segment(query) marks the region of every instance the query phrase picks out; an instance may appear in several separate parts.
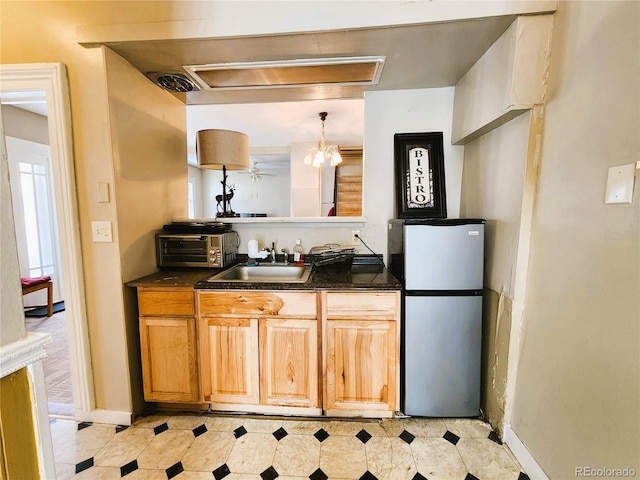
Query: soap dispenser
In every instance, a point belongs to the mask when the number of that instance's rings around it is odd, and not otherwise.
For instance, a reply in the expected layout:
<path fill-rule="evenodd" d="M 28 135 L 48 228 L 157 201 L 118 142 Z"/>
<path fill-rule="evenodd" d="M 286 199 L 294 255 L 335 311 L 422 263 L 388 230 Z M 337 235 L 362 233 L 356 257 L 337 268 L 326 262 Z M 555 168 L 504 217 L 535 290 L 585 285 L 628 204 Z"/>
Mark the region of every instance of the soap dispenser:
<path fill-rule="evenodd" d="M 304 249 L 301 243 L 301 239 L 297 239 L 296 242 L 295 246 L 293 248 L 293 260 L 295 265 L 298 266 L 303 266 L 304 264 Z"/>

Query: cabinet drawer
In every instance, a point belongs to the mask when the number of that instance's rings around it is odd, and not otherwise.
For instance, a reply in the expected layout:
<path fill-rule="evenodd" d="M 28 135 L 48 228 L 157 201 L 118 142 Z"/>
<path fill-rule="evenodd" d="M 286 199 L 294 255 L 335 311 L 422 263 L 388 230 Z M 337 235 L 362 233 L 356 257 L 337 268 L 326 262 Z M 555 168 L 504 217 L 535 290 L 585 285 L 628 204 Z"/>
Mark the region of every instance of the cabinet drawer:
<path fill-rule="evenodd" d="M 214 315 L 256 315 L 260 316 L 283 315 L 310 316 L 316 318 L 316 292 L 299 292 L 228 290 L 224 291 L 206 292 L 198 291 L 199 315 L 209 316 Z"/>
<path fill-rule="evenodd" d="M 143 287 L 138 289 L 138 304 L 140 316 L 195 316 L 194 293 L 192 289 L 173 290 L 163 289 L 147 289 Z"/>
<path fill-rule="evenodd" d="M 360 293 L 342 292 L 338 293 L 328 292 L 326 301 L 327 307 L 327 317 L 332 318 L 347 318 L 371 317 L 397 320 L 399 317 L 399 292 L 393 292 Z"/>

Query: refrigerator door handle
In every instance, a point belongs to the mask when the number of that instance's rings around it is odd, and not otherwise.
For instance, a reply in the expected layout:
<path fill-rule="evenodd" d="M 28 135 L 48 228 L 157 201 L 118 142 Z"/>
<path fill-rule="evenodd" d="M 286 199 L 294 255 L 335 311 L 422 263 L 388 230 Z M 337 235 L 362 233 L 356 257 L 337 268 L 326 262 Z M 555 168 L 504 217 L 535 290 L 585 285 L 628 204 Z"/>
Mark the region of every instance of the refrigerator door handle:
<path fill-rule="evenodd" d="M 474 290 L 405 290 L 404 293 L 405 296 L 417 296 L 421 297 L 428 296 L 442 297 L 455 296 L 465 297 L 470 296 L 482 296 L 484 292 L 482 289 L 478 289 Z"/>

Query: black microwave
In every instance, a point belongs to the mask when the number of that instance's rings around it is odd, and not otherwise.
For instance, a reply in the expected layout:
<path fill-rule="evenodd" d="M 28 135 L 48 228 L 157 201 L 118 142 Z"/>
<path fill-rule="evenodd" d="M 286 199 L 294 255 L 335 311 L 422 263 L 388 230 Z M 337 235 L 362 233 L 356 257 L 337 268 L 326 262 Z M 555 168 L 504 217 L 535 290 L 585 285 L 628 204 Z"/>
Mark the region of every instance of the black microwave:
<path fill-rule="evenodd" d="M 239 234 L 233 230 L 217 234 L 156 234 L 156 258 L 158 267 L 190 267 L 223 268 L 232 264 L 236 261 L 239 244 Z"/>

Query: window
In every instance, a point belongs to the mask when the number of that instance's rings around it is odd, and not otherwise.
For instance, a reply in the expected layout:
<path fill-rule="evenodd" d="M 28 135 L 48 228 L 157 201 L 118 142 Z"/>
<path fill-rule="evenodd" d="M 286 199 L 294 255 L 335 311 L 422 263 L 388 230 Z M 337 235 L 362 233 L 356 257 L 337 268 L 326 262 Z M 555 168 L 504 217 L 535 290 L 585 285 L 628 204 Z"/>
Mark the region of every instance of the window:
<path fill-rule="evenodd" d="M 49 184 L 47 176 L 47 170 L 45 164 L 30 163 L 20 161 L 19 167 L 26 241 L 29 277 L 34 277 L 54 274 L 54 250 L 52 240 L 53 227 L 51 223 L 51 212 Z"/>
<path fill-rule="evenodd" d="M 188 218 L 200 218 L 203 216 L 202 199 L 202 189 L 201 185 L 202 179 L 202 172 L 196 167 L 189 165 L 188 168 L 188 187 L 187 192 L 188 196 L 187 200 L 188 206 Z"/>

